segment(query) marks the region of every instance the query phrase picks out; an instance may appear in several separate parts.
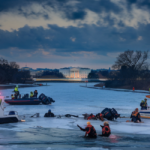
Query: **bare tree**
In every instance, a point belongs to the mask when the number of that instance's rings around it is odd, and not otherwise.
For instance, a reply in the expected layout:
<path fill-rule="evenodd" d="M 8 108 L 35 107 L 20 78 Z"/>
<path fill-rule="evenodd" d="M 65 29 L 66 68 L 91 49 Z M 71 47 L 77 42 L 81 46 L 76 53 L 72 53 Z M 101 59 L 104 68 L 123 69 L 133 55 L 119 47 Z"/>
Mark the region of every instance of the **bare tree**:
<path fill-rule="evenodd" d="M 122 66 L 126 66 L 127 68 L 131 68 L 133 70 L 144 70 L 148 69 L 148 63 L 146 61 L 148 58 L 148 51 L 143 51 L 145 52 L 139 51 L 134 51 L 136 52 L 129 50 L 125 51 L 125 52 L 120 54 L 117 58 L 116 62 L 115 63 L 112 67 L 114 69 L 121 69 Z"/>
<path fill-rule="evenodd" d="M 8 64 L 8 61 L 2 58 L 0 58 L 0 65 Z"/>
<path fill-rule="evenodd" d="M 14 69 L 19 69 L 19 65 L 15 62 L 10 62 L 10 67 Z"/>

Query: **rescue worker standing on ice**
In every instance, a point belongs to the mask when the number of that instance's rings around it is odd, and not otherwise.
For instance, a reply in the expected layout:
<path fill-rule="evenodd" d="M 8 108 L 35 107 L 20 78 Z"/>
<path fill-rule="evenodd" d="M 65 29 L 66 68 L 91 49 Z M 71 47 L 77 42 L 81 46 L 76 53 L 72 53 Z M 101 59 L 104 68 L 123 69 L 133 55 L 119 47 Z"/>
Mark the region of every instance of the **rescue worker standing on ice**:
<path fill-rule="evenodd" d="M 147 99 L 145 97 L 145 99 L 141 101 L 140 106 L 141 106 L 141 110 L 147 110 Z"/>
<path fill-rule="evenodd" d="M 85 129 L 81 128 L 78 124 L 77 126 L 81 129 L 80 130 L 87 132 L 85 134 L 85 137 L 96 138 L 97 138 L 97 134 L 95 128 L 92 126 L 90 122 L 87 122 L 87 125 Z"/>
<path fill-rule="evenodd" d="M 104 123 L 104 126 L 99 125 L 102 127 L 102 135 L 99 136 L 103 136 L 108 137 L 111 133 L 110 126 L 109 128 L 109 124 L 106 120 Z"/>
<path fill-rule="evenodd" d="M 141 118 L 139 112 L 138 113 L 138 108 L 136 108 L 135 111 L 133 111 L 130 118 L 132 118 L 132 120 L 130 121 L 137 123 L 141 122 Z"/>

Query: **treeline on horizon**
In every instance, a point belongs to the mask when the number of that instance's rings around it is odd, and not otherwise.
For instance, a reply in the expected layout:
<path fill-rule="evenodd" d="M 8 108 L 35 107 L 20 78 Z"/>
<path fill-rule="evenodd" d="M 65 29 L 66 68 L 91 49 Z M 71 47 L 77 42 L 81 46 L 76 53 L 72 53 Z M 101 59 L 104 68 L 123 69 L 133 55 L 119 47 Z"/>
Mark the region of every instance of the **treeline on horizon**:
<path fill-rule="evenodd" d="M 31 78 L 30 73 L 29 71 L 23 71 L 19 70 L 19 65 L 15 62 L 9 62 L 6 60 L 2 58 L 0 58 L 0 84 L 11 83 L 24 83 Z"/>
<path fill-rule="evenodd" d="M 105 83 L 106 87 L 119 87 L 130 88 L 134 87 L 138 89 L 146 89 L 150 88 L 150 76 L 149 63 L 147 62 L 148 58 L 148 51 L 139 51 L 127 50 L 119 55 L 116 59 L 116 60 L 113 66 L 112 67 L 113 71 L 107 72 L 109 71 L 101 71 L 101 74 L 107 78 L 110 79 Z M 91 75 L 98 78 L 98 73 L 96 72 L 92 72 Z M 90 77 L 90 74 L 89 75 Z"/>
<path fill-rule="evenodd" d="M 40 76 L 36 76 L 36 77 L 40 77 L 41 79 L 41 77 L 46 78 L 65 78 L 63 74 L 58 71 L 60 70 L 56 69 L 52 71 L 48 71 L 48 70 L 43 72 Z"/>
<path fill-rule="evenodd" d="M 92 70 L 90 74 L 89 72 L 88 78 L 94 78 L 94 79 L 103 77 L 108 79 L 110 80 L 106 82 L 106 86 L 111 87 L 118 87 L 128 85 L 135 86 L 140 84 L 138 83 L 145 84 L 149 84 L 148 87 L 150 84 L 150 76 L 149 65 L 147 61 L 148 59 L 148 51 L 137 51 L 127 50 L 119 55 L 116 59 L 115 63 L 112 67 L 113 71 L 97 71 L 99 72 Z M 22 70 L 19 69 L 19 65 L 15 62 L 9 62 L 6 60 L 2 58 L 0 58 L 0 83 L 24 83 L 28 80 L 31 79 L 30 71 Z M 57 69 L 53 71 L 45 71 L 39 76 L 38 77 L 65 78 L 63 74 L 58 71 Z"/>

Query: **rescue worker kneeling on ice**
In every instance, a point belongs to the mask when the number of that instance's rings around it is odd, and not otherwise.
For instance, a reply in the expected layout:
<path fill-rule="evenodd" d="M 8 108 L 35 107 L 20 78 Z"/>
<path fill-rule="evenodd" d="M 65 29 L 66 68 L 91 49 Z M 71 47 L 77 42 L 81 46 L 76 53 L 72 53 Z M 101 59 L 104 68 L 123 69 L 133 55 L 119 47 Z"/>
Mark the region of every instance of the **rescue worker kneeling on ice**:
<path fill-rule="evenodd" d="M 147 110 L 147 99 L 145 97 L 145 99 L 141 101 L 140 106 L 141 106 L 141 110 Z"/>
<path fill-rule="evenodd" d="M 44 117 L 55 117 L 53 113 L 52 114 L 51 110 L 48 110 L 48 113 L 45 113 Z"/>
<path fill-rule="evenodd" d="M 96 120 L 96 116 L 91 113 L 89 117 L 88 116 L 87 120 L 91 120 L 92 119 Z"/>
<path fill-rule="evenodd" d="M 120 114 L 118 114 L 116 110 L 114 108 L 110 109 L 109 108 L 105 108 L 101 113 L 103 116 L 103 118 L 106 118 L 108 120 L 113 120 L 118 118 L 119 116 L 120 118 Z"/>
<path fill-rule="evenodd" d="M 104 121 L 103 116 L 103 114 L 102 113 L 98 113 L 96 116 L 96 118 L 102 121 Z"/>
<path fill-rule="evenodd" d="M 139 112 L 138 113 L 138 108 L 136 108 L 135 111 L 133 111 L 130 118 L 132 118 L 132 120 L 130 121 L 137 123 L 141 122 L 141 118 Z"/>
<path fill-rule="evenodd" d="M 109 128 L 109 124 L 106 120 L 104 123 L 104 126 L 99 125 L 102 127 L 102 135 L 99 136 L 104 136 L 108 137 L 111 133 L 110 126 Z"/>
<path fill-rule="evenodd" d="M 85 129 L 81 128 L 78 124 L 77 126 L 81 129 L 80 130 L 87 132 L 85 134 L 85 137 L 96 138 L 97 136 L 96 130 L 95 129 L 91 124 L 90 122 L 87 122 L 87 125 Z"/>

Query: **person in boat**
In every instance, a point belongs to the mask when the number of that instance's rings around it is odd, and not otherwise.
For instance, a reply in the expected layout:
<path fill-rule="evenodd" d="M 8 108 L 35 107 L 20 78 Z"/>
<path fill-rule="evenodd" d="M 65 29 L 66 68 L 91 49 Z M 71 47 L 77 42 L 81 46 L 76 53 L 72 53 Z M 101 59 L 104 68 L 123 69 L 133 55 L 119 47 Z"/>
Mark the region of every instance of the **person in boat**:
<path fill-rule="evenodd" d="M 11 98 L 14 99 L 15 99 L 15 97 L 12 93 L 11 95 Z"/>
<path fill-rule="evenodd" d="M 109 137 L 110 133 L 111 135 L 111 130 L 109 126 L 109 124 L 106 120 L 104 123 L 104 126 L 100 125 L 102 128 L 102 135 L 99 136 L 102 136 Z"/>
<path fill-rule="evenodd" d="M 19 95 L 18 85 L 17 84 L 14 90 L 14 91 L 16 95 L 15 94 L 15 98 L 16 100 Z"/>
<path fill-rule="evenodd" d="M 15 93 L 14 96 L 15 98 L 13 99 L 17 99 L 18 98 L 18 94 Z"/>
<path fill-rule="evenodd" d="M 44 117 L 55 117 L 55 115 L 50 111 L 52 110 L 48 110 L 48 113 L 45 113 Z"/>
<path fill-rule="evenodd" d="M 30 97 L 31 99 L 34 95 L 33 92 L 30 92 Z"/>
<path fill-rule="evenodd" d="M 34 92 L 33 98 L 34 97 L 38 98 L 37 97 L 38 93 L 36 89 Z"/>
<path fill-rule="evenodd" d="M 145 97 L 145 99 L 141 101 L 140 106 L 141 106 L 141 110 L 147 110 L 147 99 Z"/>
<path fill-rule="evenodd" d="M 130 118 L 131 118 L 131 122 L 133 122 L 137 123 L 141 122 L 141 118 L 139 112 L 138 113 L 138 108 L 136 108 L 135 111 L 132 112 Z"/>
<path fill-rule="evenodd" d="M 120 118 L 120 114 L 118 114 L 118 113 L 114 108 L 110 109 L 111 108 L 106 108 L 100 113 L 104 116 L 102 117 L 105 118 L 108 120 L 113 120 L 118 118 L 119 116 Z"/>
<path fill-rule="evenodd" d="M 91 124 L 90 122 L 87 122 L 87 125 L 85 129 L 84 129 L 78 125 L 77 125 L 80 129 L 81 130 L 86 132 L 85 135 L 85 137 L 96 138 L 97 138 L 97 134 L 95 129 Z"/>

